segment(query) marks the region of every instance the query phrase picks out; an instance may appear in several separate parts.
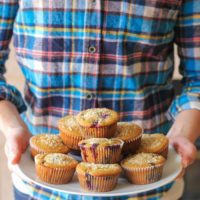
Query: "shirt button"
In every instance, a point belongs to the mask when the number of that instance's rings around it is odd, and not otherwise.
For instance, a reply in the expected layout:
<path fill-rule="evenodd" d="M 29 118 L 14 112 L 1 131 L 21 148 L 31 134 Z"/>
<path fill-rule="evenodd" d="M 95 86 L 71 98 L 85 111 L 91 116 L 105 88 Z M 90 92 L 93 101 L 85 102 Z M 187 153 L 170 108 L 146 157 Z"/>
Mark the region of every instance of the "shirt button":
<path fill-rule="evenodd" d="M 92 6 L 95 6 L 96 2 L 96 0 L 92 0 Z"/>
<path fill-rule="evenodd" d="M 90 93 L 89 92 L 86 96 L 86 97 L 88 100 L 92 100 L 95 96 L 94 94 Z"/>
<path fill-rule="evenodd" d="M 88 50 L 90 54 L 91 53 L 95 53 L 96 52 L 96 48 L 94 46 L 90 46 Z"/>

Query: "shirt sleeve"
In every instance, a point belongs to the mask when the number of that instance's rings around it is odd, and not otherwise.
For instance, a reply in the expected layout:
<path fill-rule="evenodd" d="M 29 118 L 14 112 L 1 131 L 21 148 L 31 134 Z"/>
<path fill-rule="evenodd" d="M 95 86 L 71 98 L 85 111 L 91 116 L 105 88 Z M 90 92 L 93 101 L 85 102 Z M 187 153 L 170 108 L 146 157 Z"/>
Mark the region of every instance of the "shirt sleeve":
<path fill-rule="evenodd" d="M 182 81 L 183 85 L 182 93 L 174 99 L 169 110 L 172 117 L 175 118 L 177 114 L 183 110 L 187 110 L 194 109 L 200 110 L 200 0 L 183 0 L 182 6 L 181 6 L 179 15 L 175 29 L 175 41 L 178 46 L 178 52 L 180 59 L 180 63 L 179 70 L 183 77 Z"/>
<path fill-rule="evenodd" d="M 5 61 L 7 60 L 9 53 L 9 48 L 8 48 L 10 40 L 12 36 L 13 28 L 14 21 L 17 13 L 18 7 L 18 0 L 0 0 L 0 100 L 7 100 L 13 103 L 17 108 L 20 113 L 26 110 L 26 107 L 22 97 L 20 93 L 15 87 L 10 85 L 6 83 L 4 76 L 5 70 L 6 72 L 5 65 Z"/>

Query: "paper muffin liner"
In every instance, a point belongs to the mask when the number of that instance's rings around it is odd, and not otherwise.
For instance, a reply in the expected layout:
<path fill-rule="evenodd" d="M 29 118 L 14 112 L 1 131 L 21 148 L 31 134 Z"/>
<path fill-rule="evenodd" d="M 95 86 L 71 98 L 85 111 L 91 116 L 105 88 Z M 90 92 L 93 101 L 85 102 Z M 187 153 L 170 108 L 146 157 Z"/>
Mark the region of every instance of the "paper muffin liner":
<path fill-rule="evenodd" d="M 71 149 L 67 148 L 64 150 L 65 149 L 58 151 L 53 150 L 55 151 L 51 150 L 53 151 L 48 150 L 50 151 L 45 151 L 40 148 L 36 145 L 32 143 L 31 142 L 30 140 L 30 148 L 31 156 L 34 158 L 37 154 L 46 153 L 60 153 L 67 154 L 70 150 Z"/>
<path fill-rule="evenodd" d="M 124 155 L 132 154 L 136 152 L 139 147 L 141 143 L 142 134 L 138 136 L 129 140 L 124 141 L 123 139 L 124 143 L 122 151 Z"/>
<path fill-rule="evenodd" d="M 82 136 L 74 135 L 72 133 L 68 134 L 67 132 L 60 132 L 60 136 L 63 141 L 63 143 L 69 147 L 71 149 L 76 150 L 80 150 L 79 146 L 78 145 L 79 142 L 84 139 Z"/>
<path fill-rule="evenodd" d="M 39 179 L 40 179 L 45 182 L 52 184 L 64 184 L 70 182 L 72 180 L 75 170 L 75 168 L 69 168 L 71 169 L 65 168 L 52 168 L 38 164 L 36 164 L 36 173 Z"/>
<path fill-rule="evenodd" d="M 83 161 L 92 163 L 101 164 L 111 164 L 119 162 L 121 158 L 121 153 L 124 142 L 121 139 L 121 144 L 113 145 L 102 147 L 101 147 L 97 144 L 95 144 L 89 147 L 87 147 L 84 145 L 80 147 L 81 151 L 81 154 Z"/>
<path fill-rule="evenodd" d="M 82 129 L 81 133 L 84 138 L 111 138 L 115 135 L 117 128 L 117 123 L 114 124 L 109 126 L 97 127 L 85 127 L 81 126 L 81 131 Z"/>
<path fill-rule="evenodd" d="M 99 192 L 105 192 L 113 190 L 117 184 L 118 179 L 119 175 L 109 176 L 93 176 L 87 173 L 86 174 L 78 173 L 78 178 L 81 188 L 88 191 Z"/>
<path fill-rule="evenodd" d="M 164 163 L 162 164 L 161 164 L 149 167 L 142 168 L 130 168 L 122 166 L 125 175 L 129 182 L 131 182 L 133 184 L 139 184 L 137 185 L 148 184 L 153 183 L 161 179 L 162 176 Z"/>
<path fill-rule="evenodd" d="M 163 156 L 163 157 L 167 159 L 168 155 L 168 145 L 166 145 L 163 149 L 156 153 L 158 153 L 158 154 Z"/>

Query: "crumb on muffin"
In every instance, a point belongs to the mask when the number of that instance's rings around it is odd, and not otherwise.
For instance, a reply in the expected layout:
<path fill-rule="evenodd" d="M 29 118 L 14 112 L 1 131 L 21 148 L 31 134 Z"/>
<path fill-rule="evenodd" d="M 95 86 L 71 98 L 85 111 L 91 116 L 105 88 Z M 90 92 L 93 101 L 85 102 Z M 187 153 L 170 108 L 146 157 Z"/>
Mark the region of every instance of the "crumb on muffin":
<path fill-rule="evenodd" d="M 93 109 L 88 109 L 80 112 L 76 117 L 79 124 L 84 127 L 91 127 L 89 128 L 100 127 L 107 126 L 111 125 L 115 123 L 119 120 L 119 116 L 118 116 L 117 112 L 114 111 L 106 108 L 91 108 Z"/>

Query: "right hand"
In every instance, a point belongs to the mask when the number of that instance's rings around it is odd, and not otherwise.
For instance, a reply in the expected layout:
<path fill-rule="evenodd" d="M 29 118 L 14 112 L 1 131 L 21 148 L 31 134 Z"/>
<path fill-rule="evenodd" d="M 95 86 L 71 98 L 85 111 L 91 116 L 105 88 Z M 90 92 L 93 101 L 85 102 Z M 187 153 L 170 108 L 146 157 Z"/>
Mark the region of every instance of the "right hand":
<path fill-rule="evenodd" d="M 1 109 L 0 116 L 0 129 L 1 131 L 4 135 L 6 139 L 5 150 L 8 160 L 8 164 L 11 168 L 13 164 L 15 164 L 19 163 L 22 153 L 24 153 L 29 143 L 29 140 L 31 135 L 26 125 L 21 118 L 21 117 L 16 107 L 10 102 L 6 100 L 2 100 L 1 102 L 0 100 L 0 111 Z"/>
<path fill-rule="evenodd" d="M 8 164 L 9 168 L 13 168 L 11 167 L 14 163 L 15 164 L 19 163 L 21 156 L 25 151 L 28 146 L 31 135 L 28 130 L 29 129 L 20 126 L 18 127 L 8 129 L 9 131 L 7 138 L 6 136 L 5 152 L 8 159 Z"/>

